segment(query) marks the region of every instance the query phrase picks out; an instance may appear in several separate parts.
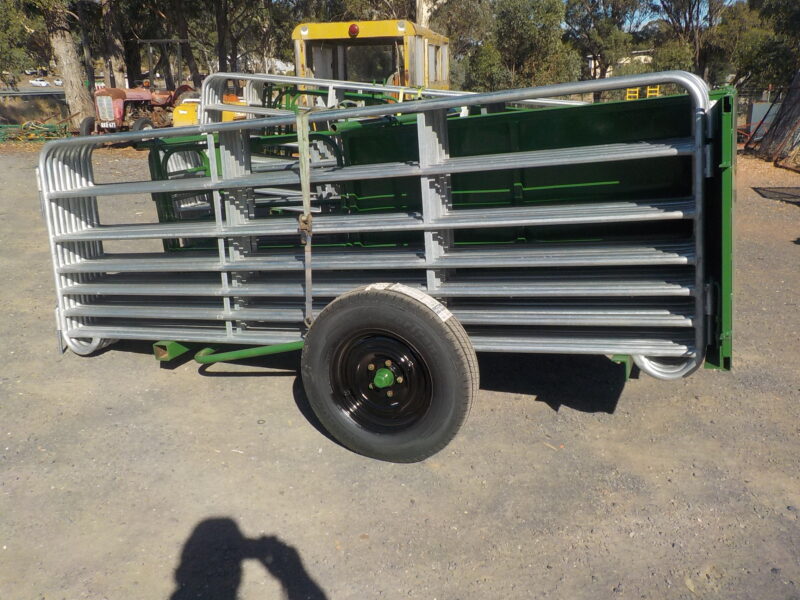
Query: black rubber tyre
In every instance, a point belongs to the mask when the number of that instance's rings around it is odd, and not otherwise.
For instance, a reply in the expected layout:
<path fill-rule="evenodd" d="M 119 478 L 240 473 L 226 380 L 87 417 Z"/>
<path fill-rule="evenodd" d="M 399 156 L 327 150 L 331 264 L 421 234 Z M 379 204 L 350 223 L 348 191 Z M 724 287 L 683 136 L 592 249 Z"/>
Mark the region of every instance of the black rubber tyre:
<path fill-rule="evenodd" d="M 88 116 L 84 118 L 81 122 L 79 126 L 79 134 L 82 136 L 87 136 L 92 135 L 95 131 L 95 117 Z"/>
<path fill-rule="evenodd" d="M 155 129 L 152 122 L 149 118 L 143 117 L 134 121 L 131 126 L 131 131 L 139 131 L 151 129 Z"/>
<path fill-rule="evenodd" d="M 438 452 L 450 442 L 466 419 L 479 385 L 478 363 L 472 344 L 460 323 L 437 300 L 398 284 L 376 284 L 341 295 L 322 311 L 307 333 L 301 361 L 302 380 L 311 406 L 322 424 L 334 438 L 349 449 L 369 457 L 394 462 L 418 462 Z M 384 375 L 381 384 L 392 383 L 378 387 L 379 370 Z"/>

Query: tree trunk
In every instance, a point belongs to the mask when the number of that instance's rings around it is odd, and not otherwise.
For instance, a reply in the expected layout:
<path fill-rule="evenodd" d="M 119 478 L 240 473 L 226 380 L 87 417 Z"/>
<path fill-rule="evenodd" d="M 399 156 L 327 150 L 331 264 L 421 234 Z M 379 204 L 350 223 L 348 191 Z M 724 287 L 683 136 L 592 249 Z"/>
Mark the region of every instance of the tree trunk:
<path fill-rule="evenodd" d="M 159 56 L 153 69 L 153 74 L 162 73 L 166 89 L 171 90 L 176 90 L 175 80 L 173 76 L 172 66 L 170 61 L 169 44 L 162 44 L 158 46 Z M 151 85 L 155 86 L 155 79 L 153 75 L 151 78 Z"/>
<path fill-rule="evenodd" d="M 214 3 L 215 11 L 215 16 L 217 35 L 217 42 L 218 70 L 224 72 L 228 70 L 227 55 L 228 21 L 228 0 L 219 0 Z"/>
<path fill-rule="evenodd" d="M 79 58 L 75 43 L 71 35 L 66 7 L 62 4 L 53 3 L 41 9 L 51 44 L 64 84 L 65 97 L 72 119 L 72 124 L 76 129 L 85 117 L 94 116 L 94 108 L 92 98 L 84 83 L 86 72 Z"/>
<path fill-rule="evenodd" d="M 605 79 L 608 75 L 609 65 L 602 64 L 598 68 L 597 75 L 596 79 Z M 593 102 L 598 103 L 602 101 L 603 97 L 603 91 L 594 91 L 593 94 Z"/>
<path fill-rule="evenodd" d="M 189 42 L 181 42 L 181 54 L 186 63 L 190 73 L 193 84 L 196 89 L 200 89 L 202 82 L 202 78 L 196 60 Z M 174 26 L 180 39 L 188 40 L 189 37 L 188 26 L 184 12 L 181 9 L 181 1 L 175 0 L 173 3 L 172 17 Z"/>
<path fill-rule="evenodd" d="M 416 0 L 416 23 L 427 28 L 429 25 L 432 7 L 435 1 L 436 0 Z"/>
<path fill-rule="evenodd" d="M 232 36 L 229 37 L 230 53 L 228 59 L 228 63 L 229 67 L 232 72 L 238 72 L 239 68 L 238 61 L 238 46 L 239 40 Z"/>
<path fill-rule="evenodd" d="M 125 44 L 125 62 L 128 79 L 128 83 L 129 87 L 135 87 L 135 81 L 141 81 L 142 70 L 141 57 L 139 44 L 133 39 L 129 39 Z"/>
<path fill-rule="evenodd" d="M 201 45 L 199 48 L 202 60 L 205 66 L 205 70 L 209 73 L 213 72 L 214 70 L 213 60 L 211 56 L 205 48 Z"/>
<path fill-rule="evenodd" d="M 92 91 L 95 89 L 95 73 L 94 66 L 91 54 L 91 43 L 88 28 L 91 21 L 86 11 L 86 7 L 85 2 L 78 2 L 77 6 L 79 21 L 79 25 L 81 40 L 81 47 L 83 58 L 83 62 L 86 72 L 89 90 Z"/>
<path fill-rule="evenodd" d="M 800 69 L 796 74 L 783 99 L 780 107 L 771 124 L 758 145 L 757 154 L 766 160 L 775 161 L 782 158 L 781 154 L 787 147 L 790 141 L 800 124 Z"/>
<path fill-rule="evenodd" d="M 125 55 L 122 31 L 119 20 L 120 9 L 118 0 L 101 0 L 102 21 L 105 39 L 105 82 L 107 87 L 125 87 Z"/>

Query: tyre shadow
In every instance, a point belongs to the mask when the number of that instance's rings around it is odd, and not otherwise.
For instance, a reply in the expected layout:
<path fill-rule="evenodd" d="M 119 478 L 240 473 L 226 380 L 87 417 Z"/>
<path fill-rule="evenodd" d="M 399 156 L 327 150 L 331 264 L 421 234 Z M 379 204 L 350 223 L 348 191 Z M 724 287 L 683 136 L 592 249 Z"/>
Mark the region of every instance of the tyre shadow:
<path fill-rule="evenodd" d="M 179 565 L 175 571 L 175 590 L 169 600 L 235 600 L 242 577 L 242 565 L 245 560 L 253 559 L 259 561 L 266 571 L 280 583 L 285 597 L 289 600 L 326 600 L 326 594 L 308 573 L 297 550 L 275 536 L 264 536 L 257 538 L 246 538 L 233 519 L 222 517 L 205 519 L 197 525 L 184 545 Z"/>
<path fill-rule="evenodd" d="M 613 414 L 625 384 L 624 368 L 603 356 L 585 355 L 569 355 L 482 353 L 478 355 L 482 390 L 525 395 L 531 395 L 557 412 L 562 406 L 575 410 L 593 413 L 600 412 Z"/>

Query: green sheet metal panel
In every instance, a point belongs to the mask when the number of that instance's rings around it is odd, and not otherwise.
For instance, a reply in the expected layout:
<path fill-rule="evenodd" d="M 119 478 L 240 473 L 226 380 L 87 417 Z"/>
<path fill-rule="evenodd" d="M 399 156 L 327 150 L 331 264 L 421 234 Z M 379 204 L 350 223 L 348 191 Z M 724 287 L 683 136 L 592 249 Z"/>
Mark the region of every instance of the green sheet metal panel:
<path fill-rule="evenodd" d="M 713 293 L 717 309 L 710 336 L 705 366 L 709 368 L 727 370 L 732 369 L 733 331 L 733 212 L 735 197 L 736 124 L 736 95 L 733 87 L 712 91 L 711 98 L 714 103 L 711 113 L 713 144 L 714 177 L 707 181 L 707 215 L 706 224 L 707 270 L 709 281 L 713 287 Z"/>

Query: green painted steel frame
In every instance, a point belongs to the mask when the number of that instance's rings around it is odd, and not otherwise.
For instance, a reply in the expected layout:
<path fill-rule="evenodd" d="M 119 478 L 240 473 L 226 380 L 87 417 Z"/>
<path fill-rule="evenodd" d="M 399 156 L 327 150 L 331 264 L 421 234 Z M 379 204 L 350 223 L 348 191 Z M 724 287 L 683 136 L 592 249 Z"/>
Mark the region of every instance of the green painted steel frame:
<path fill-rule="evenodd" d="M 735 201 L 736 123 L 736 93 L 733 87 L 713 91 L 710 98 L 715 101 L 711 114 L 713 131 L 719 133 L 713 137 L 714 176 L 709 180 L 707 194 L 708 209 L 707 214 L 707 244 L 709 255 L 708 273 L 714 300 L 717 307 L 714 329 L 710 335 L 705 367 L 711 369 L 730 370 L 732 366 L 733 342 L 733 276 L 734 246 L 733 213 Z"/>

